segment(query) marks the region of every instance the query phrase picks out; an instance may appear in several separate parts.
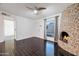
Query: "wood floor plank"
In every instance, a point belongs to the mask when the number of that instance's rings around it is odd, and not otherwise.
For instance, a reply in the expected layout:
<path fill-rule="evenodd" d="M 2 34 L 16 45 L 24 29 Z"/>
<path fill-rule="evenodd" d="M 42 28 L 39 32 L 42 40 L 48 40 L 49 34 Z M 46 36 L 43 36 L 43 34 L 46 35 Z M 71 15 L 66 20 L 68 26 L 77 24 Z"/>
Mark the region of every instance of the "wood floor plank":
<path fill-rule="evenodd" d="M 24 39 L 17 41 L 15 39 L 15 44 L 14 55 L 17 56 L 44 56 L 45 54 L 46 45 L 46 41 L 43 39 L 35 37 L 33 37 L 31 38 Z M 4 53 L 5 51 L 5 47 L 4 49 L 5 45 L 3 42 L 1 45 L 0 43 L 0 49 L 1 47 L 0 51 L 2 54 L 2 48 Z"/>

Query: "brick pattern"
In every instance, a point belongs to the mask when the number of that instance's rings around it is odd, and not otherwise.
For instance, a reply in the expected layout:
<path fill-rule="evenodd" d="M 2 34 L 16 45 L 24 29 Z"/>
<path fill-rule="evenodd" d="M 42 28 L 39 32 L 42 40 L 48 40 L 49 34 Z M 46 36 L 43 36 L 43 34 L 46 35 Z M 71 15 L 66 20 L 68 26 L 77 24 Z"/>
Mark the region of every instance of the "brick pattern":
<path fill-rule="evenodd" d="M 68 43 L 62 42 L 64 41 L 58 40 L 58 42 L 59 46 L 65 50 L 75 55 L 79 55 L 79 4 L 77 3 L 75 4 L 73 4 L 70 6 L 65 10 L 64 10 L 62 14 L 60 28 L 60 32 L 58 33 L 61 33 L 63 31 L 67 32 L 69 34 L 70 38 L 68 39 Z M 60 36 L 59 34 L 59 38 L 60 40 Z"/>

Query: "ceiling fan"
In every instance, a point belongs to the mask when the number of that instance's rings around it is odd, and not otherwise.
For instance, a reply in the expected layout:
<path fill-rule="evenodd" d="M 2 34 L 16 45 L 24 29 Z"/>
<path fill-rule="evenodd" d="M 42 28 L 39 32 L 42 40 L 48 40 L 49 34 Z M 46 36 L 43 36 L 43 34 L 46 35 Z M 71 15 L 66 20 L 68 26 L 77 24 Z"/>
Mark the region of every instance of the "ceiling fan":
<path fill-rule="evenodd" d="M 46 9 L 45 7 L 38 7 L 34 6 L 36 7 L 31 8 L 33 7 L 25 7 L 28 8 L 30 10 L 32 10 L 34 14 L 38 14 L 38 12 Z"/>

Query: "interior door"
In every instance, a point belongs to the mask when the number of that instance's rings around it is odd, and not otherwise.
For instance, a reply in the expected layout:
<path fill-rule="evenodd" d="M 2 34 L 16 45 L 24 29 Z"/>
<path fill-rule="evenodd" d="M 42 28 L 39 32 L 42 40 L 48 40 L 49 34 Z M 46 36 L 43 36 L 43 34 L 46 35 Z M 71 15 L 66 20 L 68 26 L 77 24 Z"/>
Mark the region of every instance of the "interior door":
<path fill-rule="evenodd" d="M 3 17 L 4 21 L 4 34 L 5 46 L 5 55 L 9 55 L 10 57 L 10 55 L 14 55 L 14 45 L 15 33 L 15 23 L 14 19 L 8 16 L 5 16 Z"/>

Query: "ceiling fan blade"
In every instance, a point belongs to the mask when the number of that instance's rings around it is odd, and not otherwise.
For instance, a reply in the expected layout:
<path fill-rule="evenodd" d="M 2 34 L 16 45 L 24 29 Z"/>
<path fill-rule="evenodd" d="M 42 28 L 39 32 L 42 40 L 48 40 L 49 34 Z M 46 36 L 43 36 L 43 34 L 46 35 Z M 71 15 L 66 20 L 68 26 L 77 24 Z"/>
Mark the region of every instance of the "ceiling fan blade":
<path fill-rule="evenodd" d="M 38 10 L 42 10 L 47 9 L 43 7 L 39 7 L 41 8 L 38 8 Z"/>
<path fill-rule="evenodd" d="M 47 9 L 44 7 L 36 7 L 35 5 L 35 9 L 39 11 L 42 10 Z"/>
<path fill-rule="evenodd" d="M 32 10 L 33 10 L 33 8 L 27 7 L 26 6 L 27 9 Z"/>

